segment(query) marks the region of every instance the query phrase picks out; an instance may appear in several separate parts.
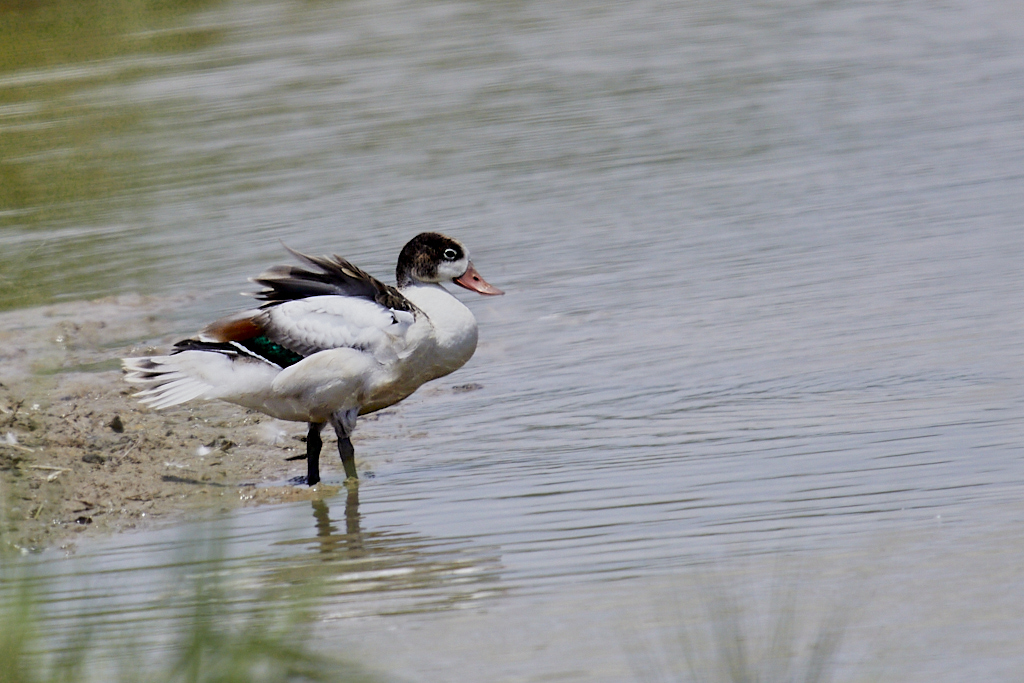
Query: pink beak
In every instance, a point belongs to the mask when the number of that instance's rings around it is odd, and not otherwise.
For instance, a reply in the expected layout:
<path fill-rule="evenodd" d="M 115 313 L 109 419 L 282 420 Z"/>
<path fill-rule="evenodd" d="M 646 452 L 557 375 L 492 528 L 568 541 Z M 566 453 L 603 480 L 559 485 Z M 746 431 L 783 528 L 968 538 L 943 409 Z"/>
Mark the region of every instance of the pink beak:
<path fill-rule="evenodd" d="M 483 295 L 503 295 L 503 291 L 487 283 L 470 263 L 465 273 L 461 276 L 453 280 L 453 282 L 465 288 L 479 293 Z"/>

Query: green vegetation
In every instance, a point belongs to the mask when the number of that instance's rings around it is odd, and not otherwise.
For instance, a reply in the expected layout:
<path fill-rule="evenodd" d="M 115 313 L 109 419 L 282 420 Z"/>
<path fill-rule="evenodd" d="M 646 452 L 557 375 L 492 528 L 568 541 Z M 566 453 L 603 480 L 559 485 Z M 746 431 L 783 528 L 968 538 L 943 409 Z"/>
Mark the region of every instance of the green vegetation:
<path fill-rule="evenodd" d="M 367 683 L 380 680 L 352 665 L 317 653 L 307 645 L 312 637 L 312 619 L 306 606 L 310 599 L 295 595 L 290 602 L 273 595 L 250 601 L 239 600 L 224 585 L 224 568 L 219 560 L 184 565 L 194 572 L 199 568 L 201 572 L 185 580 L 192 595 L 181 600 L 188 606 L 168 631 L 168 645 L 160 647 L 158 655 L 136 643 L 97 642 L 88 616 L 79 616 L 56 641 L 46 636 L 45 606 L 40 596 L 46 593 L 47 581 L 36 576 L 30 565 L 13 556 L 0 557 L 0 683 L 75 683 L 81 681 L 118 681 L 122 683 L 260 683 L 308 682 Z M 156 621 L 136 626 L 155 633 L 166 627 Z"/>
<path fill-rule="evenodd" d="M 838 654 L 851 616 L 848 601 L 835 602 L 835 596 L 814 596 L 801 572 L 776 575 L 769 600 L 740 599 L 750 591 L 730 586 L 727 576 L 701 577 L 690 587 L 680 584 L 671 598 L 663 603 L 673 606 L 672 614 L 666 615 L 672 637 L 657 645 L 634 643 L 630 649 L 631 662 L 638 680 L 650 683 L 825 683 L 834 680 Z"/>

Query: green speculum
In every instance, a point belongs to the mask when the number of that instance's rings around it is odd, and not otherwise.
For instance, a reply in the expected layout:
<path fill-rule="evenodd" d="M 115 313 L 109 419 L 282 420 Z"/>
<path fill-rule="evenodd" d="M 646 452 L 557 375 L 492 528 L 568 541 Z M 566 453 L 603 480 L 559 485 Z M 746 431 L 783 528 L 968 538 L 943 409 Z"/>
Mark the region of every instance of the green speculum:
<path fill-rule="evenodd" d="M 270 340 L 267 336 L 261 336 L 240 342 L 239 343 L 260 356 L 282 367 L 288 367 L 304 359 L 304 356 L 294 352 Z"/>

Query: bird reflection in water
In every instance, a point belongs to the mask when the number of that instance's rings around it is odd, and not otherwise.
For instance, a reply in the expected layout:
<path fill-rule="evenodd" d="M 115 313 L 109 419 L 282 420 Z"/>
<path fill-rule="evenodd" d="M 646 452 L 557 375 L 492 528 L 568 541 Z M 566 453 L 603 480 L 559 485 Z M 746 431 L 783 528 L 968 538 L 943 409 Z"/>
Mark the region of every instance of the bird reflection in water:
<path fill-rule="evenodd" d="M 326 501 L 322 499 L 313 499 L 312 504 L 320 553 L 334 557 L 340 552 L 345 552 L 350 554 L 363 552 L 363 541 L 359 509 L 358 486 L 347 486 L 347 492 L 345 508 L 345 519 L 346 529 L 344 534 L 339 534 L 336 527 L 330 517 L 330 510 Z"/>
<path fill-rule="evenodd" d="M 359 509 L 359 486 L 346 486 L 344 529 L 339 515 L 331 516 L 330 497 L 311 501 L 316 536 L 289 539 L 275 544 L 281 546 L 304 546 L 308 553 L 288 554 L 279 558 L 269 577 L 272 582 L 294 586 L 318 584 L 321 598 L 337 595 L 354 596 L 358 594 L 375 597 L 365 604 L 346 603 L 345 613 L 387 613 L 425 610 L 448 609 L 457 604 L 484 599 L 502 590 L 499 586 L 501 571 L 500 553 L 496 547 L 478 545 L 467 539 L 435 538 L 424 536 L 394 523 L 372 524 L 365 530 L 365 520 Z"/>

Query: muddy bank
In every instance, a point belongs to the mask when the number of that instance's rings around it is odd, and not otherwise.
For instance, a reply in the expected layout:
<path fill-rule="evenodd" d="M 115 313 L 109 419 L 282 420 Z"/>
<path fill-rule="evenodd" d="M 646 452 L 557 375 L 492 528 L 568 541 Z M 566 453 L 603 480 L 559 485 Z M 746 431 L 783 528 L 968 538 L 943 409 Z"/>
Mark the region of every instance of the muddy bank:
<path fill-rule="evenodd" d="M 131 399 L 132 390 L 122 381 L 118 358 L 161 350 L 139 346 L 138 339 L 157 339 L 163 348 L 175 338 L 160 326 L 164 314 L 190 302 L 121 296 L 91 303 L 78 303 L 0 314 L 0 488 L 3 543 L 25 549 L 59 546 L 72 550 L 79 536 L 134 528 L 190 510 L 289 500 L 327 494 L 336 489 L 323 484 L 315 490 L 289 484 L 288 479 L 305 473 L 305 461 L 286 462 L 286 458 L 304 452 L 305 425 L 279 421 L 229 404 L 203 402 L 155 413 Z M 322 467 L 329 478 L 334 464 L 330 457 L 335 443 L 326 441 Z"/>

